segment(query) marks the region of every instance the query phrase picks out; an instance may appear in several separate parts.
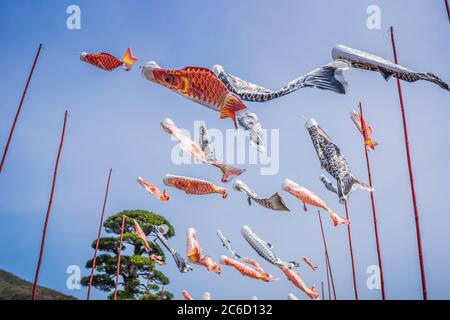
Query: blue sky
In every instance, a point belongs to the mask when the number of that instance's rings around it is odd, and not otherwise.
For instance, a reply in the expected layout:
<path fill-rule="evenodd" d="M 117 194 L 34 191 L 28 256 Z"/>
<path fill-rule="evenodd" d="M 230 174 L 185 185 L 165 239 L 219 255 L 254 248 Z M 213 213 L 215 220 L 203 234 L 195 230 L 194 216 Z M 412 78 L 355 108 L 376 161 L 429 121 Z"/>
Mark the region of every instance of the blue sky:
<path fill-rule="evenodd" d="M 312 209 L 306 214 L 295 198 L 283 193 L 292 215 L 269 211 L 256 205 L 249 207 L 243 195 L 232 191 L 225 201 L 216 196 L 190 197 L 177 190 L 168 190 L 174 199 L 166 204 L 148 196 L 134 179 L 140 175 L 160 186 L 165 173 L 187 175 L 220 183 L 220 176 L 214 168 L 197 165 L 174 165 L 169 157 L 174 144 L 158 125 L 161 120 L 169 116 L 181 127 L 192 130 L 194 120 L 205 120 L 209 127 L 222 129 L 231 128 L 231 121 L 219 121 L 218 114 L 142 79 L 137 68 L 128 73 L 121 71 L 107 73 L 79 62 L 80 51 L 109 52 L 120 57 L 129 45 L 142 63 L 152 59 L 166 67 L 223 65 L 225 69 L 243 78 L 268 87 L 275 87 L 330 61 L 332 47 L 339 43 L 392 59 L 388 26 L 395 25 L 400 64 L 415 70 L 433 72 L 449 83 L 449 25 L 443 1 L 276 1 L 262 5 L 261 1 L 160 1 L 57 1 L 49 5 L 47 0 L 4 2 L 0 15 L 2 45 L 1 73 L 0 144 L 3 148 L 37 46 L 41 41 L 45 46 L 31 85 L 0 181 L 0 267 L 29 280 L 33 279 L 64 110 L 69 109 L 70 116 L 39 284 L 85 299 L 86 289 L 71 291 L 66 288 L 66 266 L 83 265 L 92 255 L 91 242 L 95 239 L 108 170 L 114 169 L 107 215 L 126 209 L 147 209 L 163 215 L 171 221 L 178 233 L 170 242 L 180 252 L 185 253 L 185 230 L 195 226 L 205 252 L 217 259 L 226 252 L 220 245 L 214 230 L 220 228 L 242 255 L 257 258 L 240 234 L 240 226 L 248 225 L 263 238 L 272 243 L 280 257 L 288 259 L 307 256 L 320 267 L 315 274 L 304 265 L 299 271 L 308 284 L 325 282 L 323 250 L 317 217 Z M 342 216 L 345 211 L 335 196 L 324 189 L 317 177 L 322 173 L 301 115 L 316 118 L 341 148 L 357 177 L 367 182 L 365 160 L 360 138 L 347 114 L 363 101 L 366 119 L 374 126 L 374 138 L 381 145 L 371 154 L 387 295 L 391 299 L 421 299 L 420 275 L 399 105 L 395 81 L 386 82 L 376 73 L 352 70 L 346 73 L 351 89 L 346 96 L 314 89 L 305 89 L 267 104 L 248 103 L 249 108 L 258 114 L 265 129 L 280 129 L 280 169 L 277 175 L 260 177 L 257 165 L 243 166 L 249 170 L 241 178 L 263 196 L 279 191 L 282 180 L 289 178 L 315 191 Z M 403 83 L 422 232 L 429 297 L 433 299 L 450 299 L 450 235 L 448 150 L 446 146 L 450 113 L 448 92 L 428 82 Z M 171 259 L 163 270 L 171 280 L 170 290 L 180 299 L 183 288 L 199 299 L 204 291 L 210 291 L 213 299 L 248 299 L 255 295 L 262 299 L 285 299 L 290 292 L 305 298 L 276 268 L 262 261 L 263 267 L 281 278 L 278 282 L 268 284 L 245 278 L 228 268 L 219 276 L 197 267 L 193 273 L 180 274 Z M 379 299 L 380 291 L 366 288 L 367 267 L 377 263 L 369 194 L 359 190 L 352 195 L 350 208 L 359 293 L 362 299 Z M 346 228 L 333 230 L 328 220 L 324 219 L 338 298 L 353 299 L 353 292 Z M 80 5 L 82 14 L 82 30 L 66 29 L 66 7 L 71 4 Z M 368 30 L 366 9 L 371 3 L 381 7 L 381 30 Z M 101 299 L 106 295 L 96 290 L 93 297 Z"/>

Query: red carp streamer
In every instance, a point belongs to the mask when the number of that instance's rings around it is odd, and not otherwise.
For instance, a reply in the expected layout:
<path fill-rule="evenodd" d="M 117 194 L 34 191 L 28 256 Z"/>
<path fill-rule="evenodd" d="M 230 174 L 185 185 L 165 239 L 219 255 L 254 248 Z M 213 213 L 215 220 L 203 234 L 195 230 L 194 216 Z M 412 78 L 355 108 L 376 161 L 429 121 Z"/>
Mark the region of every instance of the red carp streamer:
<path fill-rule="evenodd" d="M 137 180 L 140 185 L 151 194 L 162 201 L 168 201 L 170 200 L 170 196 L 167 195 L 165 190 L 162 192 L 154 185 L 151 183 L 140 177 L 138 177 Z"/>
<path fill-rule="evenodd" d="M 218 274 L 222 273 L 221 272 L 221 268 L 218 264 L 214 262 L 212 258 L 204 254 L 200 246 L 195 229 L 189 228 L 187 231 L 187 256 L 189 261 L 195 264 L 205 266 L 208 271 L 212 271 Z"/>
<path fill-rule="evenodd" d="M 2 171 L 3 167 L 6 157 L 13 135 L 23 104 L 24 101 L 28 90 L 29 85 L 37 63 L 39 56 L 43 46 L 40 44 L 31 69 L 29 76 L 18 107 L 7 141 L 2 157 L 0 164 L 0 174 Z"/>
<path fill-rule="evenodd" d="M 95 248 L 94 255 L 92 263 L 91 271 L 88 288 L 87 299 L 88 300 L 90 300 L 90 295 L 92 284 L 95 269 L 96 265 L 96 260 L 99 247 L 101 233 L 103 225 L 104 215 L 106 207 L 107 200 L 109 192 L 109 188 L 111 177 L 112 171 L 112 167 L 109 171 L 104 200 L 102 209 L 100 222 L 98 231 L 98 235 Z"/>
<path fill-rule="evenodd" d="M 303 203 L 305 212 L 307 210 L 306 203 L 322 209 L 326 210 L 329 214 L 333 222 L 334 227 L 337 227 L 339 225 L 345 225 L 350 223 L 350 221 L 341 217 L 331 210 L 325 202 L 315 194 L 304 187 L 300 186 L 294 182 L 286 178 L 282 185 L 283 190 L 289 193 L 298 199 Z"/>
<path fill-rule="evenodd" d="M 365 145 L 367 150 L 374 150 L 378 143 L 372 140 L 371 136 L 372 134 L 372 127 L 368 124 L 366 123 L 361 114 L 356 111 L 351 111 L 350 116 L 352 120 L 361 134 L 363 135 Z"/>
<path fill-rule="evenodd" d="M 65 110 L 63 129 L 61 135 L 60 143 L 56 160 L 51 189 L 50 196 L 45 219 L 42 237 L 40 250 L 38 262 L 36 270 L 34 282 L 32 292 L 32 300 L 36 300 L 36 294 L 40 269 L 42 261 L 44 251 L 47 229 L 50 215 L 52 206 L 56 183 L 59 164 L 60 159 L 64 143 L 68 114 Z"/>
<path fill-rule="evenodd" d="M 128 48 L 121 61 L 109 53 L 101 53 L 97 54 L 93 53 L 87 53 L 83 52 L 80 57 L 80 60 L 87 63 L 106 71 L 113 71 L 119 67 L 123 67 L 123 69 L 127 71 L 131 70 L 133 66 L 138 60 L 135 56 L 134 57 L 130 48 Z"/>
<path fill-rule="evenodd" d="M 244 261 L 247 265 L 236 260 L 230 258 L 226 256 L 221 256 L 220 262 L 225 265 L 232 267 L 238 271 L 243 275 L 247 277 L 266 282 L 271 282 L 277 280 L 274 276 L 264 271 L 258 263 L 254 259 L 245 258 Z"/>
<path fill-rule="evenodd" d="M 409 141 L 405 109 L 403 99 L 402 91 L 400 82 L 397 77 L 397 84 L 398 92 L 400 103 L 404 133 L 406 153 L 407 157 L 408 170 L 410 179 L 410 184 L 413 203 L 416 231 L 417 242 L 419 257 L 420 268 L 422 285 L 423 296 L 423 300 L 427 300 L 427 290 L 425 270 L 423 258 L 423 253 L 420 227 L 418 207 L 416 197 L 411 157 L 409 145 Z M 394 31 L 393 27 L 391 25 L 390 29 L 392 46 L 395 62 L 397 65 L 398 63 L 397 53 L 395 44 Z"/>
<path fill-rule="evenodd" d="M 184 290 L 183 289 L 182 294 L 185 300 L 194 300 L 191 295 L 190 295 L 188 291 Z"/>

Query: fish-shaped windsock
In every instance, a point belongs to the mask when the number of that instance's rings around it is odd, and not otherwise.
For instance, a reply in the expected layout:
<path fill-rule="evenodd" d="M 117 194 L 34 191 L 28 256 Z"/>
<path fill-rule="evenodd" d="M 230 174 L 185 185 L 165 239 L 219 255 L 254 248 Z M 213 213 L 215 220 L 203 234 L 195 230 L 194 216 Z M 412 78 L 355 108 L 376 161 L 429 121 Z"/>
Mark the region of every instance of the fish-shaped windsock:
<path fill-rule="evenodd" d="M 229 240 L 225 237 L 220 229 L 217 229 L 216 232 L 223 246 L 231 253 L 233 257 L 240 259 L 241 257 L 240 255 L 235 252 L 231 244 L 231 241 Z"/>
<path fill-rule="evenodd" d="M 272 210 L 279 211 L 290 211 L 288 207 L 286 206 L 282 197 L 277 193 L 273 194 L 270 198 L 262 198 L 247 185 L 240 180 L 236 180 L 234 184 L 234 190 L 247 194 L 249 206 L 252 200 L 264 207 Z"/>
<path fill-rule="evenodd" d="M 299 300 L 298 297 L 297 298 L 294 294 L 290 293 L 288 296 L 288 300 Z"/>
<path fill-rule="evenodd" d="M 255 251 L 264 259 L 272 264 L 276 266 L 286 266 L 290 268 L 299 266 L 298 262 L 291 261 L 293 262 L 287 262 L 283 261 L 275 254 L 273 250 L 273 246 L 269 243 L 263 240 L 258 236 L 247 226 L 243 226 L 241 229 L 241 233 L 244 238 Z"/>
<path fill-rule="evenodd" d="M 207 107 L 220 113 L 220 119 L 231 118 L 236 128 L 239 126 L 249 133 L 251 143 L 260 151 L 264 151 L 263 131 L 258 118 L 253 112 L 252 114 L 238 96 L 229 90 L 211 70 L 205 68 L 195 67 L 188 67 L 179 70 L 167 69 L 163 69 L 155 61 L 150 61 L 143 66 L 142 73 L 143 78 L 150 81 L 161 85 L 191 100 Z"/>
<path fill-rule="evenodd" d="M 182 292 L 182 296 L 183 296 L 185 300 L 190 301 L 190 300 L 194 300 L 188 291 L 184 290 Z"/>
<path fill-rule="evenodd" d="M 378 144 L 377 142 L 373 141 L 371 137 L 372 133 L 372 127 L 361 117 L 360 113 L 356 111 L 352 111 L 350 114 L 351 119 L 354 123 L 358 130 L 361 134 L 363 136 L 365 145 L 367 150 L 375 150 L 375 148 Z"/>
<path fill-rule="evenodd" d="M 226 256 L 221 256 L 220 262 L 225 265 L 232 267 L 238 271 L 243 275 L 247 277 L 266 282 L 271 282 L 277 280 L 274 276 L 266 272 L 261 268 L 257 262 L 253 260 L 248 258 L 244 259 L 244 262 L 248 264 L 248 265 L 232 259 Z"/>
<path fill-rule="evenodd" d="M 350 222 L 346 219 L 342 218 L 329 208 L 327 204 L 320 198 L 316 194 L 302 186 L 301 186 L 289 179 L 285 179 L 281 186 L 283 190 L 289 193 L 295 197 L 303 203 L 304 209 L 307 212 L 307 204 L 326 210 L 329 214 L 333 222 L 334 228 L 341 224 L 349 224 Z"/>
<path fill-rule="evenodd" d="M 320 126 L 315 119 L 311 119 L 306 122 L 305 126 L 309 133 L 314 147 L 316 151 L 320 161 L 322 169 L 325 169 L 331 176 L 337 180 L 337 184 L 335 188 L 339 197 L 340 202 L 345 202 L 348 196 L 354 189 L 358 187 L 367 191 L 373 191 L 373 189 L 368 185 L 359 181 L 352 173 L 346 160 L 341 153 L 340 149 Z M 334 186 L 332 187 L 327 187 L 327 189 L 332 190 Z"/>
<path fill-rule="evenodd" d="M 334 61 L 326 65 L 316 69 L 303 76 L 301 76 L 291 81 L 284 86 L 276 90 L 271 90 L 241 79 L 226 72 L 222 66 L 218 65 L 214 66 L 213 70 L 218 77 L 227 87 L 230 91 L 238 95 L 243 101 L 262 102 L 269 101 L 286 95 L 303 88 L 314 87 L 332 91 L 343 94 L 345 93 L 347 84 L 343 77 L 343 71 L 348 68 L 348 64 L 338 61 Z"/>
<path fill-rule="evenodd" d="M 183 298 L 186 300 L 194 300 L 193 298 L 188 291 L 184 290 L 183 289 L 182 294 Z M 211 296 L 209 292 L 205 292 L 203 295 L 202 300 L 211 300 Z"/>
<path fill-rule="evenodd" d="M 303 256 L 302 258 L 305 263 L 314 271 L 315 271 L 319 268 L 307 257 Z"/>
<path fill-rule="evenodd" d="M 207 136 L 206 128 L 203 126 L 204 129 L 203 136 L 201 134 L 200 138 L 203 143 L 197 143 L 190 138 L 181 131 L 171 119 L 167 118 L 161 122 L 161 126 L 163 130 L 170 134 L 177 139 L 182 150 L 191 155 L 201 162 L 204 163 L 209 164 L 220 169 L 222 173 L 222 182 L 226 182 L 231 181 L 233 177 L 237 176 L 245 172 L 247 170 L 235 168 L 231 166 L 219 161 L 216 159 L 211 157 L 210 152 L 211 147 Z M 209 150 L 208 154 L 204 151 Z"/>
<path fill-rule="evenodd" d="M 137 180 L 139 184 L 143 187 L 151 194 L 162 201 L 168 201 L 170 200 L 170 196 L 167 195 L 165 190 L 162 192 L 154 185 L 150 183 L 144 179 L 140 177 L 138 177 Z"/>
<path fill-rule="evenodd" d="M 336 45 L 332 51 L 332 56 L 333 60 L 347 63 L 354 68 L 373 71 L 378 71 L 386 81 L 393 77 L 409 82 L 414 82 L 419 80 L 423 80 L 432 82 L 444 89 L 450 91 L 449 85 L 432 73 L 424 72 L 417 72 L 406 68 L 382 58 L 378 56 L 342 45 Z"/>
<path fill-rule="evenodd" d="M 135 56 L 134 57 L 130 48 L 129 47 L 121 60 L 108 53 L 98 53 L 100 54 L 92 53 L 87 53 L 83 52 L 80 57 L 80 60 L 87 63 L 97 67 L 106 71 L 112 71 L 122 66 L 124 70 L 129 71 L 131 70 L 133 66 L 138 60 Z"/>
<path fill-rule="evenodd" d="M 146 235 L 140 226 L 138 222 L 134 219 L 133 218 L 134 224 L 135 232 L 144 243 L 144 246 L 147 252 L 150 252 L 151 248 L 147 240 L 147 236 Z"/>
<path fill-rule="evenodd" d="M 167 231 L 166 230 L 168 229 L 166 225 L 163 225 L 159 226 L 152 226 L 152 232 L 156 237 L 166 248 L 169 251 L 178 267 L 180 272 L 182 273 L 186 273 L 193 270 L 192 266 L 185 261 L 182 256 L 175 251 L 169 244 L 167 240 L 164 235 Z"/>
<path fill-rule="evenodd" d="M 218 274 L 222 273 L 221 272 L 221 267 L 215 262 L 213 260 L 210 256 L 204 254 L 200 246 L 195 229 L 189 228 L 187 231 L 187 256 L 189 261 L 195 264 L 201 265 L 207 268 L 207 270 L 212 271 Z"/>
<path fill-rule="evenodd" d="M 187 194 L 192 195 L 200 195 L 211 194 L 216 193 L 222 195 L 222 198 L 226 198 L 228 194 L 227 190 L 225 188 L 219 187 L 208 181 L 192 178 L 167 174 L 164 177 L 163 181 L 166 186 L 170 186 L 178 189 L 183 191 Z"/>
<path fill-rule="evenodd" d="M 315 285 L 312 286 L 312 288 L 309 288 L 297 272 L 286 266 L 280 266 L 280 268 L 287 277 L 289 281 L 290 281 L 298 288 L 303 292 L 311 299 L 315 300 L 319 300 L 320 299 Z"/>

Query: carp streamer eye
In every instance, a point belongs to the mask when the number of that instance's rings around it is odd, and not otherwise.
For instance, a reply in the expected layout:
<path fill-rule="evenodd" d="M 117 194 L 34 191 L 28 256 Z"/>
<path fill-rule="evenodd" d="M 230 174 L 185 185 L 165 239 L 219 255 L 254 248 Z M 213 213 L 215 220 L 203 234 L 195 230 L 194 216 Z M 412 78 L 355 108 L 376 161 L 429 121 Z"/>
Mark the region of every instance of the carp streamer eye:
<path fill-rule="evenodd" d="M 173 84 L 174 80 L 174 76 L 169 74 L 164 74 L 162 78 L 164 82 L 169 84 Z"/>

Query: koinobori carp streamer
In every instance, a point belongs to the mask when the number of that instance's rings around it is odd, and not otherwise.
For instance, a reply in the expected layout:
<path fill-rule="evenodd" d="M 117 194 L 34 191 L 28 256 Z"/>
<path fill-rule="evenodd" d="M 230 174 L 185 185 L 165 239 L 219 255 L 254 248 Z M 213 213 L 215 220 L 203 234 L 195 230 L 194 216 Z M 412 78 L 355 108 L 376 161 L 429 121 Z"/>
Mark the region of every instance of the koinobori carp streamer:
<path fill-rule="evenodd" d="M 225 188 L 219 187 L 212 183 L 208 181 L 187 177 L 182 176 L 178 176 L 166 174 L 163 180 L 165 185 L 173 187 L 183 191 L 187 194 L 192 195 L 200 195 L 211 194 L 216 193 L 222 195 L 222 198 L 226 198 L 228 194 L 227 190 Z"/>
<path fill-rule="evenodd" d="M 87 63 L 106 71 L 112 71 L 120 67 L 127 71 L 131 70 L 133 66 L 138 60 L 135 56 L 134 57 L 130 48 L 129 47 L 121 60 L 118 59 L 112 55 L 108 53 L 87 53 L 83 52 L 80 57 L 80 60 Z"/>
<path fill-rule="evenodd" d="M 142 73 L 143 78 L 150 81 L 161 85 L 191 100 L 207 107 L 220 113 L 220 119 L 231 118 L 236 128 L 239 126 L 250 134 L 250 141 L 260 151 L 264 151 L 264 145 L 262 128 L 258 118 L 254 113 L 249 112 L 248 108 L 241 100 L 239 96 L 230 91 L 214 73 L 209 69 L 197 67 L 188 67 L 178 70 L 161 68 L 156 62 L 150 61 L 143 66 Z"/>
<path fill-rule="evenodd" d="M 306 204 L 312 205 L 319 208 L 326 210 L 329 214 L 333 222 L 334 227 L 343 224 L 347 224 L 351 223 L 348 220 L 341 217 L 331 210 L 327 204 L 319 197 L 316 194 L 302 186 L 301 186 L 289 179 L 285 179 L 285 180 L 282 184 L 282 189 L 292 195 L 303 203 L 304 210 L 307 211 L 307 208 Z"/>
<path fill-rule="evenodd" d="M 214 157 L 212 157 L 213 151 L 207 135 L 207 131 L 205 126 L 201 126 L 200 133 L 200 140 L 202 143 L 197 143 L 181 131 L 171 119 L 167 118 L 161 122 L 162 129 L 177 139 L 182 150 L 194 157 L 196 159 L 203 163 L 209 164 L 220 169 L 222 173 L 222 182 L 227 182 L 231 180 L 235 177 L 245 172 L 245 170 L 236 168 L 219 161 Z"/>
<path fill-rule="evenodd" d="M 234 190 L 245 193 L 249 204 L 251 206 L 252 200 L 264 207 L 272 210 L 279 211 L 290 211 L 284 202 L 283 198 L 277 193 L 273 194 L 270 198 L 262 198 L 247 185 L 240 180 L 236 180 L 234 184 Z"/>
<path fill-rule="evenodd" d="M 180 272 L 182 273 L 186 273 L 192 270 L 193 270 L 192 266 L 185 261 L 182 256 L 175 251 L 169 244 L 167 240 L 164 235 L 167 231 L 168 227 L 166 225 L 163 225 L 159 226 L 152 226 L 152 232 L 157 238 L 166 248 L 169 251 L 178 267 Z"/>
<path fill-rule="evenodd" d="M 373 141 L 371 137 L 372 133 L 372 127 L 361 117 L 360 113 L 356 111 L 352 111 L 350 114 L 350 117 L 353 122 L 362 136 L 363 136 L 365 145 L 367 150 L 375 150 L 375 148 L 378 144 L 377 142 Z"/>
<path fill-rule="evenodd" d="M 167 195 L 165 190 L 162 192 L 154 185 L 144 179 L 140 177 L 138 177 L 137 180 L 140 185 L 151 194 L 162 201 L 169 201 L 170 199 L 171 198 Z"/>
<path fill-rule="evenodd" d="M 203 251 L 199 243 L 195 229 L 189 228 L 186 233 L 187 237 L 187 256 L 189 261 L 195 264 L 204 266 L 207 270 L 212 271 L 218 274 L 222 273 L 221 272 L 221 267 L 209 256 L 203 253 Z"/>
<path fill-rule="evenodd" d="M 373 191 L 373 189 L 368 185 L 359 181 L 352 173 L 346 160 L 341 153 L 340 149 L 332 140 L 328 135 L 319 125 L 315 119 L 311 119 L 306 122 L 305 126 L 309 133 L 314 147 L 321 163 L 321 167 L 327 171 L 332 177 L 336 179 L 337 183 L 336 187 L 326 184 L 328 190 L 336 192 L 339 197 L 340 202 L 346 201 L 348 196 L 354 189 L 358 187 L 367 191 Z"/>
<path fill-rule="evenodd" d="M 221 256 L 220 262 L 225 265 L 232 267 L 238 271 L 244 276 L 258 280 L 266 282 L 271 282 L 277 280 L 274 276 L 264 271 L 256 261 L 245 257 L 244 262 L 248 264 L 245 264 L 240 262 L 232 259 L 226 256 Z"/>

